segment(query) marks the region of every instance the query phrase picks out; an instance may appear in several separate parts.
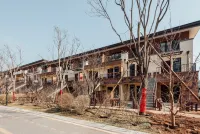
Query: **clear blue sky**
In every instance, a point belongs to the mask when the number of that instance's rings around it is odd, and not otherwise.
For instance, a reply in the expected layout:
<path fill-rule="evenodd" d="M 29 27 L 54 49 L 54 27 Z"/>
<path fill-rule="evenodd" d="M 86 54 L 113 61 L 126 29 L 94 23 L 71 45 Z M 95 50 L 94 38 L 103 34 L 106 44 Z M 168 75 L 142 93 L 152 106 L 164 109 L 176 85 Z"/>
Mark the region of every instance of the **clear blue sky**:
<path fill-rule="evenodd" d="M 118 39 L 111 29 L 107 21 L 101 18 L 90 17 L 86 12 L 88 12 L 90 7 L 87 3 L 87 0 L 21 0 L 4 0 L 0 2 L 0 46 L 7 44 L 14 48 L 18 45 L 23 51 L 23 56 L 24 64 L 40 59 L 40 55 L 45 58 L 48 58 L 49 53 L 48 50 L 53 44 L 53 36 L 54 38 L 53 27 L 56 26 L 68 30 L 71 35 L 76 35 L 80 39 L 83 46 L 85 50 L 100 47 L 114 43 L 119 41 Z M 177 26 L 183 24 L 195 21 L 200 20 L 200 0 L 172 0 L 171 5 L 172 22 L 173 26 Z M 195 40 L 195 56 L 198 51 L 200 52 L 200 33 Z M 117 17 L 119 16 L 116 12 L 112 12 L 112 15 L 114 18 L 119 20 L 119 29 L 123 31 L 123 26 L 120 25 L 121 18 Z M 169 28 L 168 18 L 165 19 L 159 29 Z"/>

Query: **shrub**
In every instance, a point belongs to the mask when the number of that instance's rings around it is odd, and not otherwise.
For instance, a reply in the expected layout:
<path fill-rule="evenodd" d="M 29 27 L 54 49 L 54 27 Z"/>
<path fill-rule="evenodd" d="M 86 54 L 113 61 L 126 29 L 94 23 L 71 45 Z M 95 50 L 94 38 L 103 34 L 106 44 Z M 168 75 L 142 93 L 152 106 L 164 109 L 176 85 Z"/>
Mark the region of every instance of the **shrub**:
<path fill-rule="evenodd" d="M 59 100 L 58 101 L 58 105 L 61 109 L 62 110 L 68 110 L 72 109 L 72 106 L 74 99 L 73 95 L 69 93 L 63 93 L 65 94 L 61 94 L 63 95 L 58 98 Z"/>
<path fill-rule="evenodd" d="M 90 99 L 89 96 L 85 95 L 79 95 L 81 96 L 77 96 L 74 101 L 73 105 L 75 109 L 78 114 L 84 114 L 85 110 L 89 107 L 90 103 Z"/>
<path fill-rule="evenodd" d="M 1 104 L 5 104 L 6 102 L 6 95 L 5 94 L 1 94 L 0 97 L 0 102 Z M 11 103 L 12 101 L 12 95 L 8 95 L 8 103 Z"/>
<path fill-rule="evenodd" d="M 17 102 L 21 105 L 24 105 L 26 101 L 27 95 L 25 94 L 18 94 L 20 95 L 16 95 Z"/>

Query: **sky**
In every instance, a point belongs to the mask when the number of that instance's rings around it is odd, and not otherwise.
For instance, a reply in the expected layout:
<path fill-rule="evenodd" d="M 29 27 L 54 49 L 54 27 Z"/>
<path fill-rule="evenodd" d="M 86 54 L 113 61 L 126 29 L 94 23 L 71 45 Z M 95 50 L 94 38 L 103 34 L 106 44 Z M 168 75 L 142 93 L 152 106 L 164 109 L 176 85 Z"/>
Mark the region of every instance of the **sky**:
<path fill-rule="evenodd" d="M 89 15 L 90 7 L 87 3 L 87 0 L 33 0 L 29 1 L 25 0 L 2 0 L 0 3 L 0 48 L 2 48 L 5 44 L 10 46 L 14 50 L 18 45 L 22 50 L 23 60 L 23 64 L 29 63 L 38 60 L 42 58 L 49 59 L 51 54 L 50 54 L 49 50 L 54 44 L 54 27 L 57 26 L 63 29 L 67 30 L 71 37 L 75 36 L 79 38 L 83 49 L 81 50 L 83 51 L 104 46 L 119 42 L 118 37 L 114 33 L 108 23 L 105 19 L 96 17 L 92 17 Z M 195 21 L 200 20 L 200 0 L 171 0 L 170 9 L 171 14 L 172 26 L 177 26 Z M 110 6 L 111 15 L 115 21 L 118 30 L 123 33 L 125 29 L 124 25 L 122 25 L 122 20 L 124 20 L 120 17 L 120 12 L 115 12 L 115 7 Z M 200 31 L 196 37 L 194 41 L 195 46 L 195 50 L 194 55 L 200 52 Z M 158 30 L 169 28 L 169 11 L 165 18 L 161 24 Z"/>

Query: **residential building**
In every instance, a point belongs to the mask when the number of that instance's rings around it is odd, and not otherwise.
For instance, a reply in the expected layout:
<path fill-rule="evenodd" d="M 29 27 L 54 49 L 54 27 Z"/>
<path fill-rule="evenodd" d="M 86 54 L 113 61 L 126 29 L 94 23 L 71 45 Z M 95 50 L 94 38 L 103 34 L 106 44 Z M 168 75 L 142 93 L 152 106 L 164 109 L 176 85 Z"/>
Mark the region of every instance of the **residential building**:
<path fill-rule="evenodd" d="M 122 101 L 126 101 L 133 105 L 133 99 L 139 99 L 140 89 L 140 82 L 141 84 L 140 75 L 138 72 L 138 66 L 136 62 L 133 57 L 133 55 L 129 48 L 121 43 L 117 43 L 111 45 L 89 51 L 80 54 L 74 55 L 70 57 L 70 65 L 67 70 L 66 68 L 64 73 L 66 82 L 73 81 L 84 81 L 84 79 L 93 77 L 98 79 L 101 78 L 101 80 L 95 89 L 96 97 L 100 100 L 102 100 L 102 96 L 110 94 L 112 100 L 113 99 L 117 98 Z M 193 41 L 200 28 L 200 21 L 187 24 L 169 29 L 163 31 L 157 32 L 154 40 L 155 44 L 159 49 L 157 49 L 161 56 L 168 65 L 172 66 L 173 71 L 177 73 L 180 78 L 185 82 L 194 94 L 198 96 L 198 70 L 196 70 L 196 65 L 193 61 L 194 43 Z M 151 61 L 149 64 L 149 68 L 148 72 L 149 76 L 149 87 L 147 90 L 147 107 L 154 107 L 156 98 L 161 98 L 163 102 L 169 103 L 168 91 L 165 85 L 169 84 L 169 81 L 166 77 L 166 70 L 170 71 L 169 70 L 156 54 L 153 51 L 150 57 Z M 45 83 L 55 83 L 57 80 L 56 72 L 58 71 L 58 61 L 48 61 L 43 60 L 20 67 L 20 70 L 26 70 L 30 73 L 40 70 L 38 75 L 35 75 L 39 78 Z M 181 83 L 181 88 L 174 88 L 174 97 L 176 103 L 181 92 L 182 96 L 181 102 L 190 101 L 195 102 L 196 100 L 192 94 Z M 172 48 L 171 51 L 168 47 L 168 43 L 164 37 L 171 35 L 177 34 L 172 42 Z M 167 56 L 172 53 L 170 52 L 173 51 L 172 60 L 171 64 Z M 114 91 L 115 92 L 111 92 L 120 79 L 122 77 L 123 77 Z M 178 79 L 174 77 L 173 82 L 175 84 L 179 83 Z M 23 77 L 17 77 L 17 79 L 21 79 Z M 31 65 L 33 69 L 29 69 Z M 143 39 L 141 36 L 141 42 Z M 127 40 L 126 43 L 130 43 Z M 134 53 L 134 48 L 132 48 L 132 49 Z M 67 57 L 63 59 L 67 59 Z"/>

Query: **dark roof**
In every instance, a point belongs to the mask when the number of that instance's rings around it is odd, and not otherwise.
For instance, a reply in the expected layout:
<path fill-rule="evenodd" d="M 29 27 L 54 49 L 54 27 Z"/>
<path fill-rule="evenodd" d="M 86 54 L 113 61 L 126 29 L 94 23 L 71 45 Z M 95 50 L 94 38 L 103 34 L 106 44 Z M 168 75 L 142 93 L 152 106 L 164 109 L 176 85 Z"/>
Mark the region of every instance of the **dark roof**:
<path fill-rule="evenodd" d="M 179 26 L 172 28 L 171 28 L 164 30 L 156 32 L 155 36 L 159 36 L 166 33 L 170 33 L 172 31 L 178 31 L 191 28 L 195 27 L 200 26 L 200 21 L 196 21 L 191 23 L 190 23 Z M 119 42 L 117 43 L 103 47 L 99 48 L 89 51 L 85 52 L 86 53 L 91 53 L 95 51 L 103 50 L 105 49 L 112 48 L 123 45 L 121 42 Z M 123 42 L 125 43 L 125 44 L 130 42 L 130 40 L 127 40 Z M 145 37 L 140 37 L 141 40 L 145 39 L 143 38 Z M 150 37 L 154 35 L 152 34 L 150 34 Z M 138 38 L 135 39 L 138 40 Z"/>
<path fill-rule="evenodd" d="M 155 36 L 159 36 L 164 34 L 169 33 L 172 31 L 178 31 L 191 28 L 195 27 L 200 26 L 200 21 L 196 21 L 194 22 L 193 22 L 186 24 L 171 28 L 156 32 Z M 124 45 L 120 42 L 106 46 L 91 50 L 81 53 L 71 56 L 73 57 L 77 57 L 85 54 L 89 54 L 95 52 L 104 50 L 120 46 L 122 46 Z M 130 40 L 126 40 L 125 42 L 124 40 L 124 44 L 126 44 L 130 42 Z M 141 40 L 145 39 L 143 38 L 145 37 L 140 37 Z M 55 62 L 58 60 L 53 60 L 55 61 L 51 61 L 51 62 Z M 150 34 L 150 37 L 154 35 L 152 34 Z M 135 39 L 138 40 L 138 38 Z M 69 57 L 64 57 L 67 58 Z"/>
<path fill-rule="evenodd" d="M 39 64 L 45 62 L 47 62 L 47 60 L 43 59 L 36 61 L 20 66 L 20 68 L 24 68 L 32 65 Z"/>
<path fill-rule="evenodd" d="M 191 28 L 195 27 L 200 26 L 200 21 L 196 21 L 194 22 L 193 22 L 186 24 L 171 28 L 167 29 L 157 32 L 156 32 L 155 36 L 159 36 L 164 34 L 169 33 L 172 31 L 178 31 Z M 124 45 L 120 42 L 106 46 L 91 50 L 87 51 L 82 53 L 76 54 L 72 56 L 70 56 L 74 58 L 80 56 L 81 56 L 85 54 L 90 54 L 96 52 L 101 51 L 112 48 L 120 46 L 122 46 Z M 41 62 L 47 62 L 46 60 L 42 59 L 42 60 L 30 63 L 22 66 L 23 67 L 27 66 Z M 50 64 L 57 62 L 58 62 L 58 60 L 54 60 L 52 61 L 48 61 L 49 65 Z M 124 44 L 126 44 L 130 42 L 130 40 L 126 40 L 125 42 L 124 40 Z M 65 58 L 60 59 L 63 60 L 68 58 L 70 57 L 65 57 Z M 140 37 L 141 40 L 145 39 L 143 38 L 145 37 Z M 152 34 L 149 35 L 150 37 L 154 35 Z M 138 39 L 139 38 L 135 39 L 138 40 Z"/>

